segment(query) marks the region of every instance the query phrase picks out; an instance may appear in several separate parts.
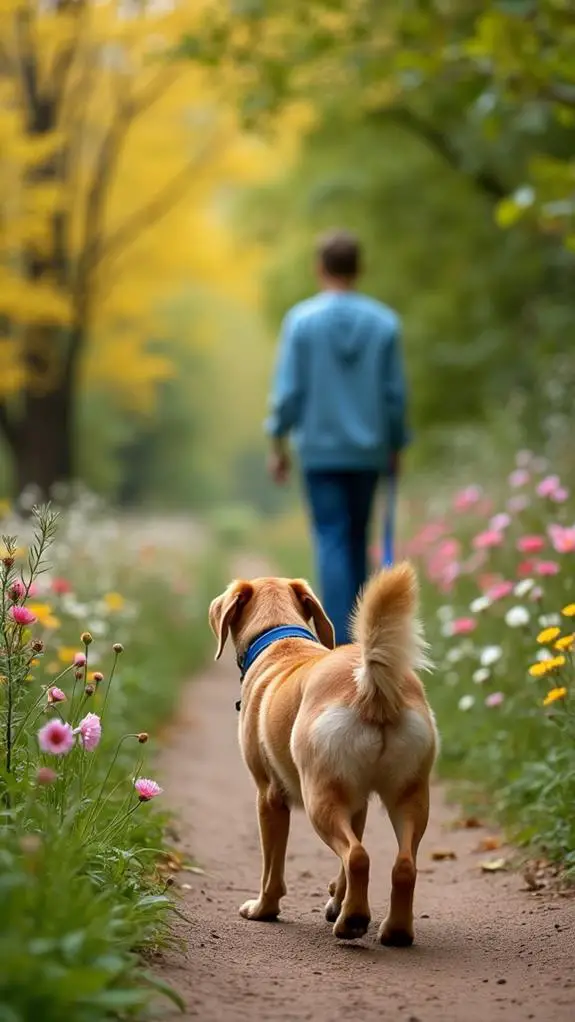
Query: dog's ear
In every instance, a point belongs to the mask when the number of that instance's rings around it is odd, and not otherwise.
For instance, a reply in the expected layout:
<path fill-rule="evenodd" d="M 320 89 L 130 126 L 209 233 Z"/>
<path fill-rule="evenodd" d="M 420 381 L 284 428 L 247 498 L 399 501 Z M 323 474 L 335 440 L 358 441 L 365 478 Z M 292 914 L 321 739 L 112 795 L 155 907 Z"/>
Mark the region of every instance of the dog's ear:
<path fill-rule="evenodd" d="M 218 646 L 215 657 L 217 661 L 221 656 L 232 624 L 238 617 L 242 609 L 249 601 L 253 594 L 253 587 L 250 582 L 236 581 L 229 586 L 224 593 L 213 600 L 209 609 L 209 623 L 218 640 Z"/>
<path fill-rule="evenodd" d="M 323 645 L 330 649 L 335 648 L 335 634 L 333 626 L 326 614 L 320 602 L 306 581 L 298 579 L 289 583 L 301 607 L 306 621 L 313 620 L 317 635 Z"/>

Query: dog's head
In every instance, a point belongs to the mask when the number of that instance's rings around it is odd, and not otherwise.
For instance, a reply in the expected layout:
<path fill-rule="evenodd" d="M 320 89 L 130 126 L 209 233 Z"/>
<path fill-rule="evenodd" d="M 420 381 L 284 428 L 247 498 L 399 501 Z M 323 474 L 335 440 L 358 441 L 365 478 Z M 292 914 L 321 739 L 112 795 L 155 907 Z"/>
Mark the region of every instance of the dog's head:
<path fill-rule="evenodd" d="M 230 631 L 236 648 L 242 645 L 247 646 L 251 640 L 266 630 L 283 625 L 302 625 L 312 621 L 320 643 L 332 650 L 335 644 L 334 629 L 323 608 L 308 583 L 301 579 L 292 580 L 281 578 L 259 578 L 251 581 L 237 580 L 231 583 L 223 593 L 212 601 L 209 610 L 209 623 L 218 641 L 218 646 L 215 659 L 220 658 Z"/>

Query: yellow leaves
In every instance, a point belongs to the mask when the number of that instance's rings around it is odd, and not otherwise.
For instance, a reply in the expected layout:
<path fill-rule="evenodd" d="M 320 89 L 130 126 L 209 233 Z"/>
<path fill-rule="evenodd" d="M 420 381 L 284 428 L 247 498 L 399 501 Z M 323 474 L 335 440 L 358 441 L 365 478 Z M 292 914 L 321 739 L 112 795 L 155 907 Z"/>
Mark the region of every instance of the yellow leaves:
<path fill-rule="evenodd" d="M 0 312 L 16 322 L 22 324 L 44 323 L 65 324 L 70 321 L 70 300 L 62 291 L 49 283 L 28 281 L 14 272 L 0 266 Z"/>

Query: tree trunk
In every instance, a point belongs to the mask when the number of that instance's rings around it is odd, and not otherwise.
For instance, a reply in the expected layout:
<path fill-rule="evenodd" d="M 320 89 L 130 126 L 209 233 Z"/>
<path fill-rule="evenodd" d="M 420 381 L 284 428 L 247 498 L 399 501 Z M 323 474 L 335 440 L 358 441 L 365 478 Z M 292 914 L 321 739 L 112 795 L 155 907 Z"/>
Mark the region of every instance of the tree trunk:
<path fill-rule="evenodd" d="M 55 484 L 69 485 L 73 479 L 73 389 L 66 380 L 56 389 L 42 396 L 28 395 L 24 415 L 15 432 L 13 447 L 16 489 L 19 496 L 28 486 L 34 486 L 39 492 L 39 497 L 44 500 L 52 497 Z"/>

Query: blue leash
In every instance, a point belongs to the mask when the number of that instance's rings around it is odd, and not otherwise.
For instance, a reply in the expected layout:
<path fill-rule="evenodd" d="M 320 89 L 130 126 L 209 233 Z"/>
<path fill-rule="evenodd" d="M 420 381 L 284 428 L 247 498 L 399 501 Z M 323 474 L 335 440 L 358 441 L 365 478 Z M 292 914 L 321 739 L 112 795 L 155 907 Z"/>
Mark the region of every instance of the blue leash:
<path fill-rule="evenodd" d="M 395 517 L 396 513 L 397 493 L 397 476 L 393 473 L 386 478 L 386 488 L 385 509 L 383 525 L 382 548 L 382 567 L 391 567 L 394 562 Z"/>

